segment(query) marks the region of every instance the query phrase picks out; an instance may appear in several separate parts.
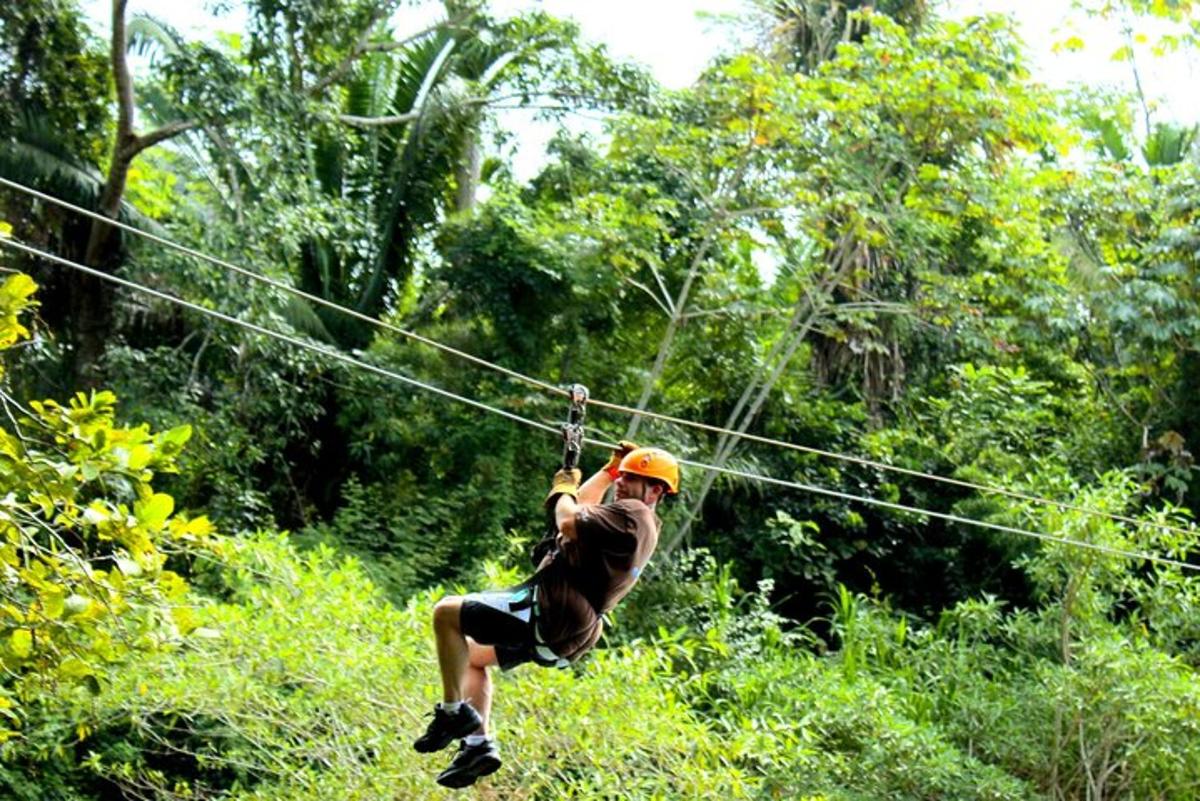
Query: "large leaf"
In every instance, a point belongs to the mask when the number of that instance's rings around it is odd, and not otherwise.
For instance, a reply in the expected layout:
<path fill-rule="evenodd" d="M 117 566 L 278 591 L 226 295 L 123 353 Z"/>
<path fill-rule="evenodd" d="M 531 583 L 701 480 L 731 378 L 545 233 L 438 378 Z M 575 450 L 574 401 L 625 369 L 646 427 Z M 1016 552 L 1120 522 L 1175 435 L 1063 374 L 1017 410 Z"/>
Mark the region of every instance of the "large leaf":
<path fill-rule="evenodd" d="M 144 13 L 136 13 L 127 22 L 127 50 L 141 56 L 148 56 L 152 58 L 159 52 L 169 55 L 177 54 L 186 47 L 186 42 L 176 29 L 157 17 Z"/>
<path fill-rule="evenodd" d="M 1178 164 L 1187 156 L 1195 140 L 1199 126 L 1183 126 L 1158 123 L 1141 150 L 1148 165 L 1158 167 Z"/>

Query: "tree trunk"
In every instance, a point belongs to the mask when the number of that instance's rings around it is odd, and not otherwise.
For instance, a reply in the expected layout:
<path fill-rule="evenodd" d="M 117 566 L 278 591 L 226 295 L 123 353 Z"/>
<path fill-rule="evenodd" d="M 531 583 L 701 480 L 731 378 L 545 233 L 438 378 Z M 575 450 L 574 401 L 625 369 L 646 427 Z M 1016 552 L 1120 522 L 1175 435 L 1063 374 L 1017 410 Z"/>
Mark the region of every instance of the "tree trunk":
<path fill-rule="evenodd" d="M 671 316 L 658 349 L 653 367 L 645 382 L 635 409 L 639 412 L 646 410 L 654 389 L 664 370 L 674 338 L 684 318 L 692 286 L 707 255 L 715 240 L 731 217 L 728 206 L 737 196 L 750 165 L 750 156 L 748 151 L 730 176 L 727 187 L 722 192 L 720 181 L 716 182 L 718 202 L 707 231 L 690 264 L 684 281 L 671 309 Z M 630 440 L 634 439 L 640 426 L 642 415 L 635 413 L 626 430 L 625 439 Z"/>
<path fill-rule="evenodd" d="M 469 212 L 474 208 L 482 171 L 482 151 L 478 139 L 478 122 L 464 135 L 463 151 L 456 167 L 456 198 L 455 207 L 457 212 Z"/>
<path fill-rule="evenodd" d="M 110 53 L 118 103 L 117 131 L 114 138 L 111 162 L 97 212 L 114 221 L 119 215 L 132 161 L 145 149 L 200 125 L 193 121 L 173 122 L 140 137 L 133 130 L 134 104 L 133 84 L 127 61 L 127 34 L 125 15 L 128 0 L 112 0 L 112 33 Z M 93 389 L 101 379 L 98 371 L 113 329 L 115 292 L 111 283 L 98 278 L 81 274 L 74 279 L 69 303 L 74 327 L 72 362 L 72 375 L 77 386 Z M 98 219 L 91 224 L 84 259 L 87 265 L 107 273 L 114 273 L 120 266 L 121 239 L 119 229 Z"/>
<path fill-rule="evenodd" d="M 75 331 L 72 358 L 72 373 L 77 386 L 93 389 L 99 381 L 98 367 L 104 356 L 112 328 L 114 291 L 110 283 L 98 278 L 80 274 L 72 283 L 71 312 Z M 113 144 L 111 166 L 99 201 L 98 212 L 114 220 L 118 215 L 127 180 L 131 158 L 129 154 L 136 139 L 132 130 L 133 106 L 133 88 L 126 58 L 126 40 L 125 11 L 128 0 L 112 0 L 112 33 L 110 53 L 118 102 L 118 125 Z M 91 224 L 84 260 L 87 265 L 110 273 L 116 268 L 120 237 L 114 227 L 98 220 Z"/>
<path fill-rule="evenodd" d="M 693 283 L 716 234 L 715 226 L 705 238 L 690 265 L 684 281 L 674 303 L 671 316 L 659 346 L 653 366 L 645 382 L 635 408 L 639 412 L 646 410 L 654 389 L 665 368 L 667 358 L 683 316 Z M 625 439 L 631 440 L 636 437 L 642 418 L 641 414 L 634 414 L 626 430 Z"/>

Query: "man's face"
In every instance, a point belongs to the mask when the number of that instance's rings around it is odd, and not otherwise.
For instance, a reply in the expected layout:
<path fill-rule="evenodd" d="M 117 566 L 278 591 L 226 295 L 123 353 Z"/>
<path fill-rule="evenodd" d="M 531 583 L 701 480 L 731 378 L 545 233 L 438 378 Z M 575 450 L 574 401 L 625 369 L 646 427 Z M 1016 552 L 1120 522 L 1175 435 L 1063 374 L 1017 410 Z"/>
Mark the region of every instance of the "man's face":
<path fill-rule="evenodd" d="M 653 483 L 644 477 L 629 473 L 621 472 L 615 482 L 614 489 L 615 500 L 636 499 L 651 505 L 657 501 L 661 493 Z"/>

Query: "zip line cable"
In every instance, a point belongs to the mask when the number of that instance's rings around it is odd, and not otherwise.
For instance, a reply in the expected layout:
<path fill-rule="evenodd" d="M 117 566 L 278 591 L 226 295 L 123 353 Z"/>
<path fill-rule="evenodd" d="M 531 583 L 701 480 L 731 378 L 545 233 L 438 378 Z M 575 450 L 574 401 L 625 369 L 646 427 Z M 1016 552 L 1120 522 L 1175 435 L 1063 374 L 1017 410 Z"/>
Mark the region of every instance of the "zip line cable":
<path fill-rule="evenodd" d="M 946 513 L 909 506 L 866 496 L 859 496 L 806 483 L 791 481 L 729 468 L 720 467 L 679 459 L 681 464 L 738 477 L 750 478 L 761 482 L 854 502 L 858 502 L 887 509 L 941 519 L 950 522 L 964 524 L 1056 543 L 1078 547 L 1132 559 L 1136 558 L 1200 572 L 1200 566 L 1179 560 L 1138 551 L 1128 551 L 1081 540 L 1077 540 Z M 1153 527 L 1154 523 L 1144 522 L 1140 524 Z"/>
<path fill-rule="evenodd" d="M 191 248 L 0 176 L 0 185 L 10 188 L 145 238 L 174 250 L 223 268 L 367 323 L 400 335 L 557 395 L 567 396 L 565 389 L 500 365 L 432 339 L 325 299 L 259 273 Z M 796 451 L 985 493 L 1113 520 L 1136 526 L 1150 525 L 1161 530 L 1184 534 L 1190 533 L 1188 529 L 1167 523 L 1147 523 L 1126 515 L 1094 509 L 1018 491 L 940 475 L 860 457 L 774 439 L 745 432 L 737 432 L 717 426 L 592 398 L 589 405 L 630 415 L 637 415 L 690 428 Z"/>
<path fill-rule="evenodd" d="M 302 298 L 313 303 L 345 314 L 367 323 L 414 340 L 550 392 L 566 396 L 566 390 L 488 361 L 474 355 L 371 316 L 333 302 L 249 269 L 177 243 L 173 241 L 47 194 L 0 176 L 0 185 L 14 189 L 144 238 L 184 254 L 191 256 Z"/>
<path fill-rule="evenodd" d="M 11 248 L 183 307 L 196 312 L 299 347 L 334 358 L 340 361 L 500 416 L 512 421 L 560 436 L 562 432 L 554 426 L 538 422 L 371 364 L 350 356 L 196 304 L 155 289 L 123 279 L 9 239 L 0 239 L 0 246 Z M 898 511 L 905 512 L 1091 550 L 1131 559 L 1137 559 L 1199 572 L 1200 565 L 1192 565 L 1184 561 L 1143 552 L 1126 550 L 920 508 L 739 470 L 680 459 L 682 465 L 765 483 Z M 616 448 L 616 444 L 585 437 L 584 442 L 606 448 Z M 1139 525 L 1152 526 L 1154 523 L 1140 522 Z"/>
<path fill-rule="evenodd" d="M 0 238 L 0 246 L 9 247 L 52 262 L 183 307 L 188 309 L 290 344 L 319 353 L 349 364 L 482 410 L 488 411 L 518 422 L 556 434 L 562 433 L 554 426 L 537 422 L 393 371 L 373 365 L 338 351 L 310 343 L 300 339 L 199 305 L 158 290 L 106 273 L 23 244 L 10 239 Z"/>

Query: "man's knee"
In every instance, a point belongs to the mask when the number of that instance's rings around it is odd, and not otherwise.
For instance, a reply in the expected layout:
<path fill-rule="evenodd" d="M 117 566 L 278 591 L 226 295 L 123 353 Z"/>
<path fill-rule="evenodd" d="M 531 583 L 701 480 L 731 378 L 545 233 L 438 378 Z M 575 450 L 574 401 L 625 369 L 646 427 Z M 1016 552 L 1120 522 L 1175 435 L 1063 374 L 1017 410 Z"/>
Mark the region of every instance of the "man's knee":
<path fill-rule="evenodd" d="M 460 626 L 460 613 L 462 602 L 461 596 L 446 596 L 437 602 L 433 610 L 433 623 L 436 628 L 458 630 Z"/>
<path fill-rule="evenodd" d="M 472 640 L 468 640 L 469 650 L 469 664 L 476 668 L 485 669 L 499 664 L 496 652 L 494 647 L 490 645 L 482 645 Z"/>

